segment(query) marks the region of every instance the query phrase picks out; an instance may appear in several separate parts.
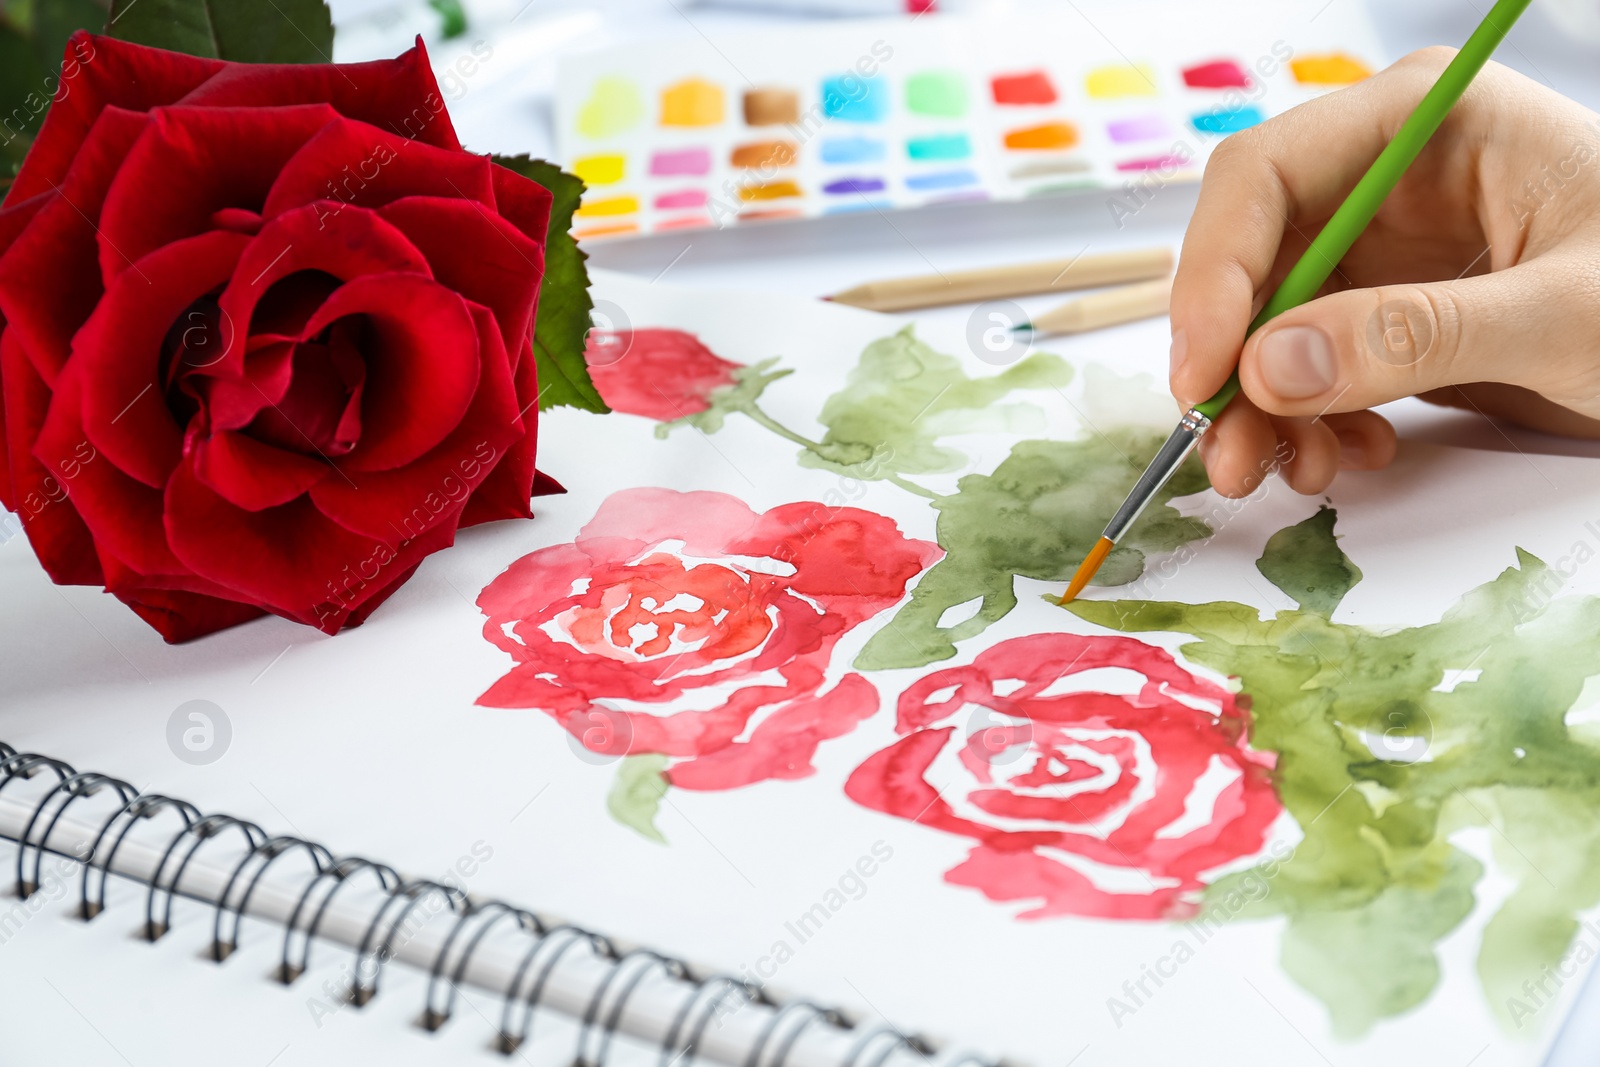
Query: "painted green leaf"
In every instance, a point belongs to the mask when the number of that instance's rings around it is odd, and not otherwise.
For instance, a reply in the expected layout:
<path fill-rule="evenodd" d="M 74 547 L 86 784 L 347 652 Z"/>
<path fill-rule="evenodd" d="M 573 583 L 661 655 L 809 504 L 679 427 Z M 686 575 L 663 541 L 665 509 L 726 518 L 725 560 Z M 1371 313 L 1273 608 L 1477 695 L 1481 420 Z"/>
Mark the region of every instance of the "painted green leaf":
<path fill-rule="evenodd" d="M 669 788 L 664 772 L 668 764 L 668 756 L 653 754 L 625 757 L 619 764 L 617 776 L 607 798 L 607 809 L 617 821 L 651 840 L 665 844 L 666 839 L 654 824 L 661 800 Z"/>
<path fill-rule="evenodd" d="M 323 0 L 114 0 L 106 32 L 119 39 L 209 58 L 256 63 L 332 63 L 333 27 L 328 9 Z"/>
<path fill-rule="evenodd" d="M 1524 991 L 1570 953 L 1580 914 L 1600 903 L 1600 744 L 1567 718 L 1600 675 L 1600 597 L 1559 596 L 1560 577 L 1520 548 L 1516 565 L 1464 595 L 1433 624 L 1385 632 L 1333 622 L 1322 609 L 1338 602 L 1330 595 L 1266 619 L 1252 606 L 1080 599 L 1066 608 L 1085 620 L 1122 632 L 1171 632 L 1195 638 L 1179 650 L 1189 660 L 1238 679 L 1252 714 L 1252 747 L 1278 753 L 1275 781 L 1280 800 L 1305 834 L 1290 856 L 1217 881 L 1206 893 L 1207 907 L 1248 879 L 1263 881 L 1267 889 L 1242 917 L 1281 913 L 1288 919 L 1283 948 L 1284 969 L 1328 1006 L 1336 1031 L 1353 1036 L 1421 1001 L 1438 985 L 1436 947 L 1469 913 L 1480 865 L 1453 847 L 1449 836 L 1468 826 L 1490 827 L 1496 866 L 1517 885 L 1484 929 L 1478 971 L 1497 1016 L 1514 1030 L 1539 1006 Z M 1332 544 L 1332 511 L 1312 519 L 1318 545 Z M 1359 571 L 1348 573 L 1316 578 L 1319 590 L 1347 589 Z"/>
<path fill-rule="evenodd" d="M 1046 429 L 1041 411 L 1032 405 L 1001 403 L 1016 389 L 1062 388 L 1072 380 L 1072 367 L 1054 355 L 1036 352 L 997 375 L 969 379 L 958 359 L 938 352 L 916 338 L 911 325 L 896 334 L 870 343 L 864 350 L 842 389 L 827 399 L 818 418 L 828 431 L 816 447 L 801 454 L 800 465 L 833 470 L 852 477 L 872 479 L 898 474 L 926 474 L 956 471 L 966 463 L 966 455 L 955 447 L 939 443 L 941 437 L 975 432 L 1038 433 Z"/>
<path fill-rule="evenodd" d="M 1361 580 L 1362 573 L 1338 546 L 1333 530 L 1337 512 L 1324 505 L 1312 517 L 1277 532 L 1267 541 L 1264 553 L 1257 562 L 1257 568 L 1268 580 L 1305 610 L 1329 617 L 1351 588 Z"/>
<path fill-rule="evenodd" d="M 936 500 L 938 541 L 947 555 L 920 578 L 909 602 L 864 647 L 854 664 L 864 670 L 922 666 L 955 655 L 955 643 L 975 636 L 1016 607 L 1015 576 L 1064 584 L 1099 538 L 1106 519 L 1132 486 L 1165 437 L 1160 431 L 1123 428 L 1075 442 L 1025 441 L 1018 444 L 992 474 L 963 476 L 955 495 Z M 1136 580 L 1144 571 L 1145 552 L 1164 552 L 1209 535 L 1212 529 L 1200 519 L 1184 517 L 1168 505 L 1172 498 L 1204 490 L 1207 483 L 1199 461 L 1190 460 L 1169 483 L 1108 558 L 1097 578 L 1097 585 L 1120 585 Z M 958 622 L 941 624 L 946 611 L 981 598 L 973 615 Z"/>
<path fill-rule="evenodd" d="M 601 414 L 609 411 L 590 378 L 584 356 L 584 340 L 591 325 L 590 314 L 593 307 L 584 255 L 570 234 L 571 219 L 585 186 L 580 180 L 551 163 L 522 156 L 495 156 L 493 161 L 544 186 L 554 195 L 546 247 L 544 280 L 541 286 L 533 344 L 540 390 L 539 410 L 566 405 Z"/>
<path fill-rule="evenodd" d="M 673 428 L 689 424 L 705 434 L 720 432 L 729 414 L 742 413 L 775 432 L 792 440 L 797 440 L 795 435 L 766 416 L 757 403 L 768 385 L 793 373 L 792 368 L 774 368 L 778 361 L 776 357 L 753 364 L 740 366 L 732 371 L 733 384 L 720 387 L 707 396 L 708 409 L 669 422 L 657 423 L 655 437 L 665 439 Z"/>

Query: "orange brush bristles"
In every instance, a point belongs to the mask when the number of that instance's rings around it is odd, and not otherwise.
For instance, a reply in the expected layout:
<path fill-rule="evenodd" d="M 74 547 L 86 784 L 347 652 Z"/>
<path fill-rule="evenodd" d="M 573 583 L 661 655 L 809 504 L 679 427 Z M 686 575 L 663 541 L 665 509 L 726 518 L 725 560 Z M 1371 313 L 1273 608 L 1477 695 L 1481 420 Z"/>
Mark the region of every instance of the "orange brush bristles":
<path fill-rule="evenodd" d="M 1114 545 L 1108 538 L 1101 537 L 1073 576 L 1065 593 L 1060 600 L 1061 605 L 1074 600 L 1097 572 Z"/>

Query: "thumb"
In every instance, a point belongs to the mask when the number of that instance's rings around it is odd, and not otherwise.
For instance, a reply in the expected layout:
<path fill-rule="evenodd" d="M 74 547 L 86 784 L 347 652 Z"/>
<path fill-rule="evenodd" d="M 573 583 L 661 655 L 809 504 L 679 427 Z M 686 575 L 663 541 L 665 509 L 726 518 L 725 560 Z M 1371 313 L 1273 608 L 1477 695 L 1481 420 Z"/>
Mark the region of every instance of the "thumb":
<path fill-rule="evenodd" d="M 1549 308 L 1561 284 L 1550 270 L 1532 261 L 1503 271 L 1446 282 L 1350 290 L 1326 296 L 1281 314 L 1251 336 L 1240 357 L 1240 380 L 1245 392 L 1261 409 L 1278 416 L 1310 416 L 1360 410 L 1438 388 L 1490 380 L 1537 388 L 1576 332 Z"/>

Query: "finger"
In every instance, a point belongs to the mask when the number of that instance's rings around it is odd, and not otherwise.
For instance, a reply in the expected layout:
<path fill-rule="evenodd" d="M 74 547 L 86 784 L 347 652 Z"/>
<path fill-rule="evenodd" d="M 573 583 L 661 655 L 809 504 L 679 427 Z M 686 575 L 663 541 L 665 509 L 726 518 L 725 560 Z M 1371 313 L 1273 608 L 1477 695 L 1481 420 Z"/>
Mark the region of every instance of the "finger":
<path fill-rule="evenodd" d="M 1305 495 L 1321 493 L 1330 485 L 1339 468 L 1339 442 L 1333 430 L 1323 421 L 1306 417 L 1271 417 L 1270 424 L 1277 438 L 1287 447 L 1288 457 L 1280 464 L 1280 476 L 1295 492 Z"/>
<path fill-rule="evenodd" d="M 1429 49 L 1411 56 L 1356 86 L 1312 100 L 1258 127 L 1232 135 L 1218 145 L 1207 164 L 1195 213 L 1187 230 L 1174 282 L 1171 306 L 1173 337 L 1171 383 L 1174 394 L 1186 406 L 1199 402 L 1218 390 L 1234 368 L 1248 326 L 1284 241 L 1285 231 L 1296 217 L 1325 218 L 1381 150 L 1453 53 L 1447 49 Z"/>
<path fill-rule="evenodd" d="M 1554 402 L 1528 389 L 1495 383 L 1474 383 L 1421 393 L 1420 398 L 1430 403 L 1478 413 L 1487 417 L 1503 419 L 1534 430 L 1570 437 L 1592 439 L 1600 438 L 1600 420 L 1586 416 Z"/>
<path fill-rule="evenodd" d="M 1369 410 L 1355 412 L 1332 414 L 1322 420 L 1334 433 L 1338 442 L 1339 470 L 1377 470 L 1388 466 L 1394 459 L 1397 449 L 1397 438 L 1393 426 L 1383 416 Z"/>
<path fill-rule="evenodd" d="M 1593 365 L 1581 342 L 1600 328 L 1589 294 L 1594 266 L 1575 269 L 1545 257 L 1491 274 L 1423 285 L 1396 285 L 1331 294 L 1281 314 L 1252 335 L 1240 356 L 1239 373 L 1244 392 L 1262 409 L 1276 415 L 1297 416 L 1360 410 L 1426 391 L 1475 382 L 1500 381 L 1546 392 L 1553 386 L 1570 384 L 1575 367 Z M 1574 317 L 1596 319 L 1593 328 L 1576 328 Z M 1563 312 L 1551 314 L 1558 302 Z"/>
<path fill-rule="evenodd" d="M 1277 465 L 1275 453 L 1278 438 L 1267 416 L 1245 398 L 1241 396 L 1225 409 L 1201 439 L 1200 452 L 1213 488 L 1224 497 L 1239 498 L 1247 496 L 1259 486 Z"/>

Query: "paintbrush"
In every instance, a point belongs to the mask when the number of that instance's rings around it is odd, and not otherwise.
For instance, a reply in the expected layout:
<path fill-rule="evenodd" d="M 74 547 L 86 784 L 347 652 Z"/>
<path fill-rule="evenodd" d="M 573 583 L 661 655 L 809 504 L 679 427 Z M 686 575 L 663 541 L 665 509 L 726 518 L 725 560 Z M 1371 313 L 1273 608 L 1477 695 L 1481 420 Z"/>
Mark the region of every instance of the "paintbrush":
<path fill-rule="evenodd" d="M 1312 299 L 1376 214 L 1381 205 L 1531 0 L 1497 0 L 1481 23 L 1292 268 L 1248 328 L 1246 337 L 1278 314 Z M 1073 577 L 1060 601 L 1063 605 L 1076 598 L 1139 515 L 1185 461 L 1218 416 L 1240 390 L 1237 369 L 1215 395 L 1190 409 L 1156 454 Z"/>

